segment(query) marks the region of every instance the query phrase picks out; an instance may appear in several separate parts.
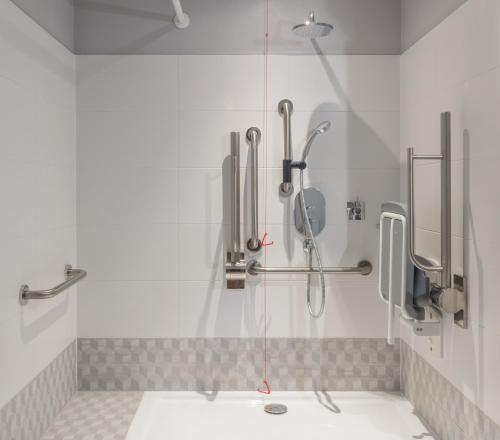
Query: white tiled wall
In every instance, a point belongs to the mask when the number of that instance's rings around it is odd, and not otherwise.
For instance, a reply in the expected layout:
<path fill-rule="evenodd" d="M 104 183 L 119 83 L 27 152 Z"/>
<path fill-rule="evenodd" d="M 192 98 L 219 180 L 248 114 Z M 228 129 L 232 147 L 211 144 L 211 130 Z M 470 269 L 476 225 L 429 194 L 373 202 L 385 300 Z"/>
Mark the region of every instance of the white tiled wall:
<path fill-rule="evenodd" d="M 267 94 L 265 90 L 265 59 L 261 56 L 81 56 L 77 57 L 78 185 L 78 218 L 79 262 L 89 270 L 88 281 L 78 289 L 79 337 L 164 337 L 261 336 L 264 327 L 263 302 L 267 296 L 268 335 L 287 337 L 383 337 L 385 330 L 385 307 L 377 299 L 375 276 L 364 278 L 337 277 L 328 279 L 328 300 L 326 316 L 314 322 L 306 313 L 305 277 L 269 277 L 266 287 L 258 278 L 250 280 L 245 291 L 226 291 L 223 280 L 223 259 L 228 230 L 224 192 L 223 164 L 229 152 L 229 131 L 241 131 L 244 199 L 248 200 L 249 181 L 245 177 L 248 149 L 243 136 L 248 128 L 255 125 L 264 132 L 260 153 L 260 224 L 275 243 L 260 258 L 273 265 L 305 265 L 301 239 L 291 224 L 290 202 L 278 197 L 283 147 L 282 120 L 277 111 L 278 101 L 289 97 L 296 107 L 292 117 L 295 154 L 298 158 L 308 131 L 320 121 L 329 118 L 334 126 L 314 144 L 306 180 L 322 190 L 327 200 L 327 226 L 318 239 L 325 265 L 355 265 L 362 258 L 370 259 L 376 269 L 378 212 L 381 201 L 399 198 L 399 60 L 397 56 L 271 56 L 267 64 Z M 346 201 L 358 196 L 367 202 L 367 222 L 353 224 L 346 222 Z"/>
<path fill-rule="evenodd" d="M 76 300 L 71 290 L 50 301 L 34 301 L 22 308 L 17 300 L 20 285 L 27 283 L 33 288 L 47 288 L 62 282 L 65 263 L 76 264 L 75 165 L 75 75 L 74 56 L 9 1 L 1 1 L 0 6 L 0 119 L 1 132 L 0 153 L 0 313 L 0 408 L 16 394 L 59 354 L 76 336 Z"/>
<path fill-rule="evenodd" d="M 453 249 L 453 267 L 460 274 L 465 264 L 471 306 L 470 328 L 465 331 L 453 325 L 450 317 L 445 318 L 444 359 L 439 359 L 427 354 L 425 338 L 413 338 L 408 328 L 403 327 L 403 336 L 441 372 L 498 423 L 500 423 L 500 374 L 497 369 L 500 362 L 500 337 L 498 289 L 496 266 L 500 258 L 498 188 L 500 184 L 500 149 L 498 145 L 500 134 L 500 3 L 496 0 L 470 0 L 401 56 L 401 144 L 404 148 L 413 146 L 418 153 L 439 153 L 439 112 L 452 111 L 452 131 Z M 416 195 L 418 232 L 417 247 L 424 255 L 439 257 L 439 172 L 436 163 L 418 166 L 416 173 L 418 191 Z"/>

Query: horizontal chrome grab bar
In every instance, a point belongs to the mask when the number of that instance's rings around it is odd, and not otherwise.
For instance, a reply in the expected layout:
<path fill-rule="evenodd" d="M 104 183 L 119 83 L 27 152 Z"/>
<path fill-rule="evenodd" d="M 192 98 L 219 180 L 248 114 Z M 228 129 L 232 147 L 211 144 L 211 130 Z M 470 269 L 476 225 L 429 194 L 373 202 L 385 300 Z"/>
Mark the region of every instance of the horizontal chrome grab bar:
<path fill-rule="evenodd" d="M 255 275 L 267 273 L 284 274 L 304 274 L 319 273 L 320 269 L 316 267 L 264 267 L 257 261 L 252 261 L 248 266 L 247 270 L 250 275 Z M 368 261 L 364 260 L 359 262 L 358 267 L 327 267 L 323 268 L 323 273 L 328 274 L 351 274 L 367 276 L 372 272 L 372 264 Z"/>
<path fill-rule="evenodd" d="M 67 289 L 85 277 L 88 273 L 84 270 L 78 269 L 73 269 L 71 265 L 66 265 L 65 268 L 64 273 L 66 280 L 53 288 L 44 290 L 29 290 L 29 285 L 23 285 L 20 290 L 19 299 L 21 305 L 26 305 L 30 299 L 46 299 L 54 297 L 63 291 Z"/>

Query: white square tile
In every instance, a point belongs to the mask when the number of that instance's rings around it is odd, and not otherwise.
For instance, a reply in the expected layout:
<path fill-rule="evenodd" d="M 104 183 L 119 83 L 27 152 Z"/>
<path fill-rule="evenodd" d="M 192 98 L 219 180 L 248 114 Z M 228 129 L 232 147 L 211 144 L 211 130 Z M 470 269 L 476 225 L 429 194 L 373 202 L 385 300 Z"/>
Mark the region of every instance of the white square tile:
<path fill-rule="evenodd" d="M 78 290 L 78 331 L 79 337 L 90 338 L 173 338 L 178 337 L 178 326 L 179 316 L 177 286 L 177 282 L 141 281 L 113 282 L 95 282 L 82 283 Z M 95 307 L 97 303 L 100 307 Z"/>
<path fill-rule="evenodd" d="M 11 80 L 0 77 L 0 117 L 2 121 L 2 134 L 3 140 L 0 146 L 0 157 L 3 159 L 8 159 L 28 161 L 35 161 L 40 158 L 38 148 L 38 144 L 40 128 L 37 118 L 39 115 L 39 101 L 34 94 L 29 92 L 18 84 Z M 31 129 L 21 129 L 29 126 Z"/>
<path fill-rule="evenodd" d="M 37 192 L 38 197 L 35 204 L 37 215 L 36 214 L 38 228 L 43 229 L 49 229 L 73 226 L 76 224 L 76 181 L 75 168 L 72 166 L 66 167 L 46 165 L 44 166 L 39 166 L 39 170 L 36 183 L 38 187 Z"/>
<path fill-rule="evenodd" d="M 39 166 L 33 163 L 1 160 L 0 163 L 0 200 L 2 200 L 2 210 L 3 214 L 0 218 L 0 239 L 5 240 L 23 236 L 33 233 L 39 229 L 38 221 L 37 221 L 39 201 L 42 190 L 39 186 L 39 181 L 40 171 Z"/>
<path fill-rule="evenodd" d="M 179 77 L 180 109 L 185 110 L 262 110 L 264 103 L 264 57 L 259 55 L 199 55 L 195 56 L 179 56 Z"/>
<path fill-rule="evenodd" d="M 315 56 L 291 56 L 289 60 L 290 78 L 290 97 L 297 111 L 344 111 L 348 110 L 365 111 L 399 111 L 399 58 L 395 56 Z"/>
<path fill-rule="evenodd" d="M 175 168 L 177 164 L 177 113 L 170 111 L 142 111 L 138 112 L 114 111 L 91 112 L 81 111 L 77 113 L 78 121 L 78 167 L 93 167 L 97 164 L 113 167 L 136 167 Z"/>
<path fill-rule="evenodd" d="M 96 166 L 92 167 L 81 167 L 78 179 L 79 188 L 78 197 L 79 224 L 83 226 L 88 225 L 141 224 L 152 223 L 177 223 L 178 215 L 177 204 L 178 173 L 176 169 L 109 167 Z"/>
<path fill-rule="evenodd" d="M 240 132 L 240 145 L 241 163 L 245 164 L 248 153 L 248 144 L 246 140 L 246 131 L 252 126 L 258 127 L 264 135 L 263 121 L 264 117 L 262 112 L 252 111 L 194 111 L 188 110 L 179 112 L 179 166 L 185 168 L 221 168 L 224 161 L 230 153 L 230 133 L 234 131 Z M 264 161 L 263 146 L 262 140 L 259 146 L 260 161 L 261 165 Z"/>
<path fill-rule="evenodd" d="M 77 59 L 77 105 L 79 110 L 162 110 L 173 111 L 177 110 L 178 90 L 178 60 L 176 56 L 154 55 L 79 55 Z"/>
<path fill-rule="evenodd" d="M 224 194 L 222 169 L 179 169 L 179 223 L 221 223 L 223 219 L 223 192 Z M 226 204 L 230 203 L 230 197 L 227 197 Z"/>
<path fill-rule="evenodd" d="M 179 252 L 176 257 L 179 262 L 179 280 L 188 281 L 214 281 L 222 279 L 223 263 L 225 260 L 225 251 L 229 238 L 229 229 L 220 224 L 179 224 Z"/>
<path fill-rule="evenodd" d="M 499 158 L 500 154 L 496 141 L 500 136 L 500 126 L 498 123 L 500 116 L 500 68 L 496 68 L 484 74 L 478 76 L 468 81 L 464 87 L 463 110 L 464 126 L 463 141 L 464 155 L 473 158 L 489 157 L 494 158 Z"/>
<path fill-rule="evenodd" d="M 249 315 L 249 307 L 252 303 L 249 299 L 255 294 L 247 290 L 227 290 L 220 282 L 180 282 L 179 289 L 180 314 L 181 318 L 179 332 L 181 337 L 237 337 L 258 336 L 250 330 L 258 325 L 254 320 L 248 321 Z"/>
<path fill-rule="evenodd" d="M 178 235 L 176 225 L 168 224 L 136 224 L 132 225 L 98 226 L 83 226 L 78 229 L 78 263 L 87 270 L 92 281 L 104 281 L 161 280 L 168 281 L 177 279 L 178 266 L 182 260 L 178 257 Z"/>
<path fill-rule="evenodd" d="M 330 121 L 332 125 L 328 131 L 316 137 L 309 154 L 307 163 L 309 168 L 343 169 L 348 168 L 398 168 L 400 155 L 399 134 L 399 112 L 293 112 L 292 117 L 292 134 L 293 156 L 294 160 L 300 160 L 308 135 L 323 121 Z M 281 167 L 283 158 L 283 121 L 280 115 L 276 112 L 269 115 L 268 127 L 270 132 L 269 153 L 269 166 Z"/>

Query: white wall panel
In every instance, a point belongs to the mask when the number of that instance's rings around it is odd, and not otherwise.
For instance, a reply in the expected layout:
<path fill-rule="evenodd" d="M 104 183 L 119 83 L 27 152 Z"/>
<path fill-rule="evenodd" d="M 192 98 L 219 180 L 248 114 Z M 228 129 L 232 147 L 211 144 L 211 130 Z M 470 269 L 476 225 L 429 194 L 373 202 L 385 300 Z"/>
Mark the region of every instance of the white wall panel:
<path fill-rule="evenodd" d="M 27 283 L 33 288 L 48 288 L 62 282 L 65 263 L 76 265 L 76 172 L 75 168 L 76 146 L 75 113 L 75 59 L 71 53 L 9 1 L 0 2 L 0 51 L 2 58 L 0 65 L 0 120 L 2 135 L 0 146 L 0 348 L 0 408 L 12 398 L 76 338 L 76 310 L 75 287 L 49 301 L 32 301 L 22 308 L 17 300 L 20 285 Z"/>

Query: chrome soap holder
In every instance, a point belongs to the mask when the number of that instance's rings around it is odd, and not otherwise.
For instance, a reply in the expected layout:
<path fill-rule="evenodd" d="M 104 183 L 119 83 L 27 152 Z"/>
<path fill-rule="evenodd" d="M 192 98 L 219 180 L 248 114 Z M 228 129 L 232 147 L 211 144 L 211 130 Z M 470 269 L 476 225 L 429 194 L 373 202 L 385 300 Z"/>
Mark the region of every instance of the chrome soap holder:
<path fill-rule="evenodd" d="M 355 201 L 348 201 L 346 205 L 347 213 L 347 219 L 350 221 L 360 221 L 365 220 L 365 202 L 361 202 L 357 197 Z"/>

